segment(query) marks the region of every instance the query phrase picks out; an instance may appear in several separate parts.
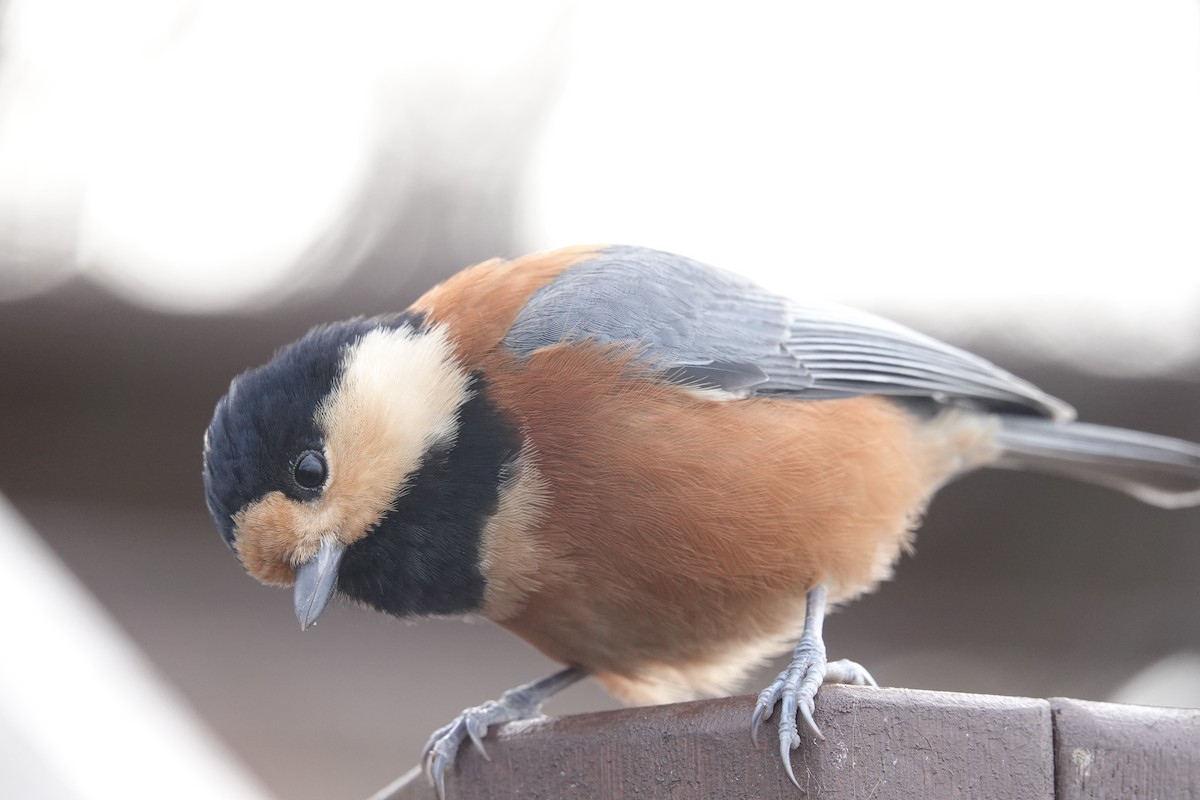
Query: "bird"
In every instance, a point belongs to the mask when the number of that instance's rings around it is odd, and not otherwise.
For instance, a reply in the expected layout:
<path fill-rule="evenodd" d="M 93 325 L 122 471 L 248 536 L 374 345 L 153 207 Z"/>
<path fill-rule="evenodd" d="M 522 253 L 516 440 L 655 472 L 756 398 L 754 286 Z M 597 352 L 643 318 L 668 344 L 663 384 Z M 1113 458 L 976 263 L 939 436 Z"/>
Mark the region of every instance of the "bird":
<path fill-rule="evenodd" d="M 460 749 L 470 743 L 486 756 L 483 739 L 494 725 L 537 716 L 544 700 L 588 675 L 628 703 L 666 702 L 729 693 L 757 664 L 792 649 L 790 664 L 758 697 L 749 719 L 753 738 L 778 707 L 777 738 L 783 770 L 798 787 L 789 756 L 805 736 L 822 736 L 812 716 L 822 683 L 876 684 L 868 670 L 851 660 L 828 660 L 822 634 L 827 608 L 848 602 L 889 578 L 932 496 L 947 482 L 985 466 L 1026 469 L 1099 484 L 1168 509 L 1200 504 L 1200 444 L 1077 421 L 1071 406 L 979 357 L 863 310 L 773 294 L 739 275 L 675 254 L 628 245 L 588 245 L 485 261 L 447 278 L 400 312 L 321 325 L 232 381 L 205 434 L 203 468 L 206 503 L 221 535 L 250 575 L 265 584 L 291 588 L 301 628 L 312 625 L 335 596 L 400 618 L 471 615 L 488 619 L 530 643 L 563 668 L 459 715 L 431 736 L 421 760 L 440 797 Z"/>

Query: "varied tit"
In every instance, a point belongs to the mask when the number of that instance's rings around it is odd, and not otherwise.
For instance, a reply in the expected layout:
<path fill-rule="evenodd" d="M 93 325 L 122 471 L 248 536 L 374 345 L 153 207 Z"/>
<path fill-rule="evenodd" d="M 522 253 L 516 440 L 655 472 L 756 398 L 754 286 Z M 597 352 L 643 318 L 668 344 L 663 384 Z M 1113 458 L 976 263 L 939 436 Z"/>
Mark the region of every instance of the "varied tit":
<path fill-rule="evenodd" d="M 445 773 L 468 738 L 480 748 L 489 726 L 537 714 L 542 700 L 587 674 L 626 702 L 668 701 L 728 692 L 749 669 L 798 641 L 790 666 L 757 698 L 752 732 L 779 707 L 778 742 L 786 771 L 799 740 L 797 716 L 814 736 L 813 700 L 822 682 L 875 683 L 867 671 L 851 661 L 827 662 L 821 629 L 826 608 L 870 590 L 889 575 L 932 493 L 958 475 L 983 466 L 1026 468 L 1097 482 L 1166 508 L 1200 503 L 1200 446 L 1159 436 L 1073 422 L 1071 407 L 980 358 L 864 312 L 780 298 L 737 276 L 667 252 L 621 246 L 573 248 L 474 265 L 431 290 L 403 313 L 320 326 L 234 381 L 207 430 L 204 459 L 207 505 L 222 535 L 249 573 L 264 583 L 294 587 L 295 610 L 303 627 L 311 626 L 335 594 L 397 616 L 478 614 L 506 627 L 566 668 L 459 716 L 429 740 L 424 764 L 441 794 Z"/>

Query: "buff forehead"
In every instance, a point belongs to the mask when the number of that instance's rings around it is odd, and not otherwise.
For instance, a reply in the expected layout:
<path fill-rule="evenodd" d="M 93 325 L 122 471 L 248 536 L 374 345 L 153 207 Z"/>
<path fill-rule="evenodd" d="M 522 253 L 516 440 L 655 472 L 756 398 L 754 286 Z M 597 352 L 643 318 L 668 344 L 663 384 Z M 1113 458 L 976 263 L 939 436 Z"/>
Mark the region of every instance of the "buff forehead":
<path fill-rule="evenodd" d="M 290 586 L 294 578 L 293 567 L 314 555 L 323 537 L 333 537 L 347 545 L 367 535 L 394 506 L 430 446 L 452 442 L 457 432 L 457 410 L 470 394 L 468 374 L 458 366 L 444 327 L 436 326 L 423 330 L 375 328 L 346 349 L 336 386 L 315 411 L 316 426 L 322 431 L 329 474 L 321 496 L 309 501 L 297 501 L 276 490 L 249 504 L 235 515 L 237 552 L 248 572 L 265 583 Z"/>

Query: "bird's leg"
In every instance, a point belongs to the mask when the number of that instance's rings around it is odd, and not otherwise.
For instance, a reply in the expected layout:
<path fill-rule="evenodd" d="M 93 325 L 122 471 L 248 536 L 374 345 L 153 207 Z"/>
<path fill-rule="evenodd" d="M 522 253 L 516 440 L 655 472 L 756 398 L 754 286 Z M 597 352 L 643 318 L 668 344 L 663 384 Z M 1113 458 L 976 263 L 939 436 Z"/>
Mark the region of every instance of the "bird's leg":
<path fill-rule="evenodd" d="M 440 798 L 444 797 L 445 771 L 454 764 L 458 749 L 468 738 L 484 758 L 490 760 L 482 741 L 491 726 L 540 716 L 541 705 L 545 700 L 584 677 L 587 673 L 578 667 L 569 667 L 542 679 L 505 691 L 500 698 L 465 710 L 452 722 L 434 732 L 424 747 L 422 759 L 426 773 Z"/>
<path fill-rule="evenodd" d="M 824 738 L 813 718 L 815 696 L 822 683 L 844 683 L 860 685 L 877 685 L 870 673 L 857 663 L 846 660 L 827 662 L 822 632 L 825 609 L 826 588 L 821 585 L 808 592 L 804 629 L 790 664 L 759 696 L 751 721 L 752 738 L 757 746 L 757 732 L 760 722 L 769 719 L 777 702 L 781 701 L 779 724 L 780 753 L 789 778 L 800 789 L 790 764 L 790 751 L 797 748 L 800 743 L 796 718 L 798 710 L 809 730 L 818 738 Z"/>

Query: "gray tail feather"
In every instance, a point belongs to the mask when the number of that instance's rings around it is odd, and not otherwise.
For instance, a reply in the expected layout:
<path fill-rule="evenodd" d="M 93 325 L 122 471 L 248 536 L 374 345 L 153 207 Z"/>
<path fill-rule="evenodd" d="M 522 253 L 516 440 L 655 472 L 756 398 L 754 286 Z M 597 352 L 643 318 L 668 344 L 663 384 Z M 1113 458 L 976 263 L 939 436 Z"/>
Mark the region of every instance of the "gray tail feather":
<path fill-rule="evenodd" d="M 1129 430 L 1077 422 L 1065 423 L 1032 417 L 1004 416 L 996 441 L 1005 451 L 994 466 L 1031 470 L 1064 476 L 1120 490 L 1150 504 L 1166 508 L 1177 508 L 1200 505 L 1200 445 L 1177 439 Z"/>

